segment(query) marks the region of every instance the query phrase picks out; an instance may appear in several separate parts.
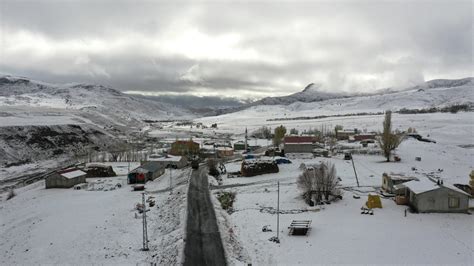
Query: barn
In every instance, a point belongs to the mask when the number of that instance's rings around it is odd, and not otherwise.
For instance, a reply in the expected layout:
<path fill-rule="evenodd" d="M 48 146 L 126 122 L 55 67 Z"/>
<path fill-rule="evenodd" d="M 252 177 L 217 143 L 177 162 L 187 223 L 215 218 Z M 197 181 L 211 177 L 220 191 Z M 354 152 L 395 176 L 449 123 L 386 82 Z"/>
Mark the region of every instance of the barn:
<path fill-rule="evenodd" d="M 147 162 L 129 172 L 128 177 L 127 179 L 129 184 L 141 183 L 145 183 L 150 180 L 153 180 L 164 174 L 165 170 L 165 169 L 160 162 L 150 161 L 152 162 Z"/>
<path fill-rule="evenodd" d="M 46 178 L 45 183 L 47 189 L 50 188 L 70 188 L 78 184 L 87 182 L 86 181 L 86 177 L 87 173 L 84 172 L 75 168 L 69 168 L 71 169 L 67 169 L 57 172 L 56 172 Z"/>

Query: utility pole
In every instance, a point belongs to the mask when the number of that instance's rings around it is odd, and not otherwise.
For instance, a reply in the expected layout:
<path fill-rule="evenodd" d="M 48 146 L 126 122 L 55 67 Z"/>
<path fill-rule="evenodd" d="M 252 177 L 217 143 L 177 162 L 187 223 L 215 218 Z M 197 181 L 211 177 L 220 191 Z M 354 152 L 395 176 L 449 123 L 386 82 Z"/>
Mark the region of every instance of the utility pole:
<path fill-rule="evenodd" d="M 169 177 L 170 194 L 172 194 L 172 166 L 170 166 L 169 169 L 170 174 Z"/>
<path fill-rule="evenodd" d="M 277 240 L 276 238 L 278 244 L 280 242 L 279 239 L 279 202 L 280 186 L 279 182 L 278 180 L 277 186 L 277 190 L 278 194 L 277 199 Z"/>
<path fill-rule="evenodd" d="M 244 149 L 245 147 L 245 152 L 247 152 L 248 148 L 248 131 L 246 127 L 245 132 L 245 145 Z"/>
<path fill-rule="evenodd" d="M 142 212 L 143 230 L 143 246 L 142 250 L 144 251 L 148 251 L 149 250 L 148 245 L 147 226 L 146 216 L 146 212 L 148 211 L 146 207 L 145 196 L 145 192 L 143 192 L 142 195 Z"/>
<path fill-rule="evenodd" d="M 351 153 L 351 160 L 352 164 L 356 179 L 357 183 L 357 187 L 359 187 L 359 183 L 358 178 L 355 167 L 352 155 Z"/>

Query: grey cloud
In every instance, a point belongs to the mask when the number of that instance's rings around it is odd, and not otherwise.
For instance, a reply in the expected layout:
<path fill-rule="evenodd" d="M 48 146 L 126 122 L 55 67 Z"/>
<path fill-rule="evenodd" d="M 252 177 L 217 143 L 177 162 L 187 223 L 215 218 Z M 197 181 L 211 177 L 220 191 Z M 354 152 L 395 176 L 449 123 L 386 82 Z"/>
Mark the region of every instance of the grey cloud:
<path fill-rule="evenodd" d="M 25 76 L 52 82 L 88 82 L 105 84 L 126 91 L 200 94 L 204 93 L 239 97 L 243 95 L 265 96 L 289 94 L 300 90 L 307 84 L 313 82 L 325 84 L 325 88 L 332 91 L 351 90 L 369 90 L 382 87 L 411 85 L 429 78 L 458 78 L 472 74 L 472 1 L 425 1 L 417 2 L 367 1 L 354 3 L 349 1 L 324 2 L 236 2 L 224 3 L 208 2 L 194 3 L 170 2 L 92 1 L 70 1 L 66 2 L 50 1 L 3 1 L 0 7 L 0 72 Z M 38 50 L 30 49 L 21 54 L 4 45 L 13 34 L 25 33 L 48 39 L 47 46 L 84 40 L 84 47 L 74 49 L 74 45 L 51 52 L 38 41 Z M 207 38 L 208 43 L 199 44 L 198 35 L 180 40 L 180 34 L 187 30 L 195 30 Z M 220 56 L 219 51 L 205 49 L 208 44 L 227 46 L 223 53 L 235 53 L 238 58 Z M 20 34 L 19 45 L 35 46 L 30 39 L 23 40 Z M 95 49 L 94 39 L 101 41 L 108 49 Z M 223 38 L 229 34 L 237 35 L 236 40 Z M 221 37 L 225 40 L 219 43 Z"/>

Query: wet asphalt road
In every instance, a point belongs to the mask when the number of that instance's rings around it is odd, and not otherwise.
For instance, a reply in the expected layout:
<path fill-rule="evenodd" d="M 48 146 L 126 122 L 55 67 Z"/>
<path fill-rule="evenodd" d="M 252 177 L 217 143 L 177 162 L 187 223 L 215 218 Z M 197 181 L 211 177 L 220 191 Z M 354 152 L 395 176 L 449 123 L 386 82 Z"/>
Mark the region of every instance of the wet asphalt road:
<path fill-rule="evenodd" d="M 184 254 L 184 265 L 226 265 L 225 254 L 217 224 L 214 208 L 210 198 L 208 186 L 207 172 L 207 168 L 202 166 L 197 170 L 193 170 L 190 182 L 188 194 L 188 211 L 185 247 Z"/>

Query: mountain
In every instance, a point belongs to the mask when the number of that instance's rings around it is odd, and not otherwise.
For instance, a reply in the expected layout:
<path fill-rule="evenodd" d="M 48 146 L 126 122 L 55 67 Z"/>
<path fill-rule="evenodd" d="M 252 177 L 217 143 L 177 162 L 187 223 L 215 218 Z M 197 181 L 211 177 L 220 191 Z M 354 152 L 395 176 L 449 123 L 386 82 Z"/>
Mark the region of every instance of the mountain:
<path fill-rule="evenodd" d="M 202 97 L 190 95 L 162 95 L 156 96 L 140 95 L 136 95 L 132 95 L 135 97 L 142 98 L 159 102 L 172 104 L 180 107 L 198 116 L 206 116 L 217 115 L 223 110 L 241 107 L 249 101 L 243 101 L 236 98 L 211 96 L 202 96 Z"/>
<path fill-rule="evenodd" d="M 448 88 L 464 86 L 468 86 L 474 84 L 474 78 L 470 77 L 469 78 L 457 79 L 439 79 L 428 81 L 412 87 L 402 88 L 390 88 L 380 89 L 371 93 L 354 93 L 350 94 L 346 93 L 333 93 L 322 90 L 321 86 L 312 83 L 308 85 L 300 92 L 299 92 L 285 96 L 277 97 L 267 97 L 244 106 L 241 109 L 252 106 L 265 105 L 289 105 L 296 102 L 301 102 L 306 103 L 322 101 L 332 99 L 344 98 L 360 96 L 367 96 L 380 95 L 401 92 L 399 91 L 422 90 L 441 88 Z"/>
<path fill-rule="evenodd" d="M 125 94 L 112 88 L 100 85 L 82 84 L 51 84 L 32 80 L 25 78 L 9 76 L 0 76 L 0 105 L 5 107 L 26 106 L 33 109 L 39 110 L 49 108 L 62 110 L 63 113 L 71 114 L 81 117 L 101 126 L 107 125 L 123 127 L 138 127 L 142 124 L 144 120 L 159 120 L 184 119 L 194 117 L 190 112 L 182 108 L 169 104 L 150 100 Z"/>
<path fill-rule="evenodd" d="M 312 102 L 325 100 L 329 99 L 347 97 L 347 95 L 340 93 L 334 93 L 326 92 L 322 91 L 318 85 L 311 83 L 304 88 L 303 91 L 292 94 L 286 96 L 276 97 L 267 97 L 249 104 L 249 106 L 266 105 L 287 105 L 296 102 Z"/>
<path fill-rule="evenodd" d="M 239 111 L 216 116 L 196 119 L 195 121 L 209 124 L 216 123 L 225 127 L 227 124 L 229 127 L 239 125 L 243 128 L 254 126 L 269 125 L 268 120 L 299 120 L 302 125 L 306 123 L 315 123 L 312 121 L 303 121 L 311 118 L 325 116 L 340 116 L 365 113 L 371 114 L 383 112 L 386 110 L 398 111 L 403 108 L 410 109 L 420 109 L 441 108 L 450 107 L 456 105 L 465 105 L 469 110 L 473 110 L 474 104 L 474 78 L 467 78 L 458 80 L 434 80 L 412 87 L 395 90 L 393 89 L 380 91 L 369 95 L 343 96 L 322 100 L 309 102 L 298 101 L 288 104 L 269 105 L 263 104 L 248 107 Z M 276 121 L 273 125 L 279 125 L 280 121 Z M 340 119 L 352 119 L 350 118 L 337 118 Z"/>
<path fill-rule="evenodd" d="M 147 127 L 147 121 L 185 119 L 195 117 L 189 111 L 169 104 L 132 96 L 120 92 L 112 88 L 99 85 L 83 84 L 50 84 L 21 77 L 7 76 L 0 76 L 0 167 L 5 167 L 53 159 L 55 163 L 66 160 L 78 153 L 82 154 L 91 150 L 106 150 L 117 142 L 121 142 L 120 137 L 127 139 L 134 135 L 140 135 L 143 129 Z M 8 175 L 0 172 L 0 180 Z"/>

